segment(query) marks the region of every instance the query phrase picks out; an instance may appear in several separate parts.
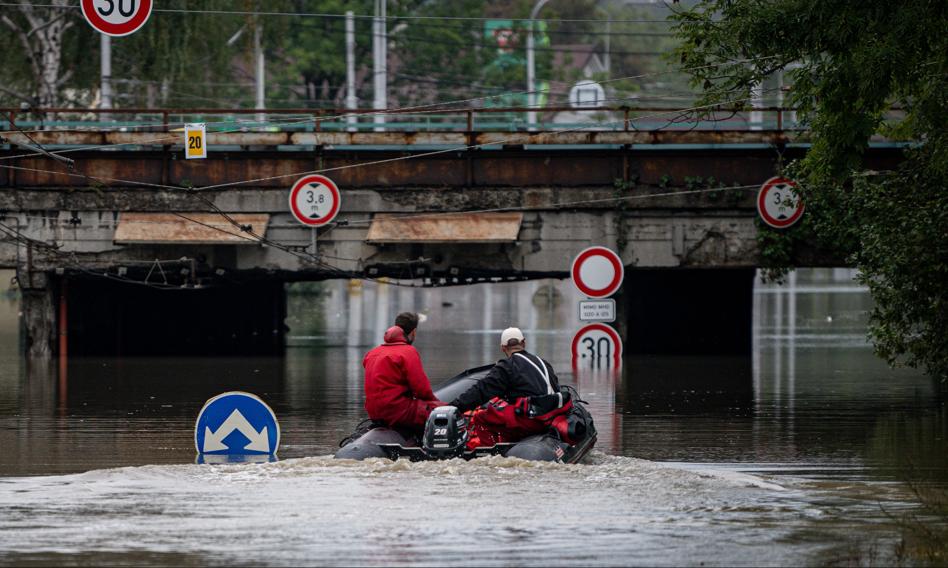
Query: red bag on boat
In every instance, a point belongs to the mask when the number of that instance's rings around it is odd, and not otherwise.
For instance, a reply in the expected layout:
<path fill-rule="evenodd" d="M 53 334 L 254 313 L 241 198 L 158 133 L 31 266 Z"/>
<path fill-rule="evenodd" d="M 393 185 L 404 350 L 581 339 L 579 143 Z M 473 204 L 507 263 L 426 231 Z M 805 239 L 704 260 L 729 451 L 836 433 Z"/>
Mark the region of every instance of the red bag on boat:
<path fill-rule="evenodd" d="M 568 438 L 566 417 L 573 408 L 571 399 L 561 406 L 541 415 L 530 417 L 529 412 L 531 401 L 530 397 L 522 397 L 511 403 L 496 397 L 483 407 L 473 411 L 470 419 L 468 451 L 480 447 L 490 447 L 500 443 L 515 443 L 528 436 L 545 432 L 552 427 L 556 428 L 562 440 L 572 443 Z"/>

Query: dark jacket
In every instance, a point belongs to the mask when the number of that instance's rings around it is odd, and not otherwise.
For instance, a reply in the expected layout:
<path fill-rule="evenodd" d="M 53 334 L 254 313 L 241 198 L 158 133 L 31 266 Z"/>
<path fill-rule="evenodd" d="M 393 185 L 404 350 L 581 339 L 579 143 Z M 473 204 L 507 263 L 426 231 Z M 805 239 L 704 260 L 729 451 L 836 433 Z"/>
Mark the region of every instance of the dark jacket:
<path fill-rule="evenodd" d="M 557 376 L 549 363 L 535 355 L 522 350 L 497 362 L 485 378 L 479 381 L 450 403 L 463 411 L 475 408 L 495 397 L 499 397 L 511 403 L 522 397 L 528 397 L 559 393 L 560 389 Z M 544 378 L 543 371 L 548 375 L 549 382 Z"/>
<path fill-rule="evenodd" d="M 366 354 L 363 361 L 365 372 L 365 408 L 372 419 L 384 423 L 390 427 L 423 427 L 431 409 L 441 405 L 433 393 L 429 380 L 424 371 L 420 357 L 416 349 L 407 342 L 403 330 L 396 325 L 386 331 L 383 344 L 373 349 Z"/>

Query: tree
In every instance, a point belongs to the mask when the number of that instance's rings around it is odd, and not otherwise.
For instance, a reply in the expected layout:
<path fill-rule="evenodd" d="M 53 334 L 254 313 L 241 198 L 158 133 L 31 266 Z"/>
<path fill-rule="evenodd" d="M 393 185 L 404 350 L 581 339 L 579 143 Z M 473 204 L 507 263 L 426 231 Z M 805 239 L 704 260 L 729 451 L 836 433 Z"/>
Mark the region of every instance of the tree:
<path fill-rule="evenodd" d="M 198 107 L 238 107 L 242 97 L 253 101 L 253 91 L 249 85 L 241 88 L 234 79 L 235 61 L 248 60 L 247 67 L 252 68 L 252 18 L 241 15 L 207 13 L 203 11 L 220 9 L 220 4 L 211 0 L 163 0 L 154 7 L 165 11 L 153 13 L 145 26 L 131 35 L 112 39 L 113 71 L 113 87 L 116 106 L 137 107 L 155 106 Z M 266 7 L 263 2 L 248 2 L 235 8 L 250 11 Z M 228 43 L 240 30 L 242 43 Z M 89 33 L 98 36 L 88 25 L 82 25 Z M 190 10 L 194 12 L 180 12 L 176 10 Z"/>
<path fill-rule="evenodd" d="M 289 101 L 290 106 L 301 106 L 300 101 L 306 106 L 342 108 L 346 93 L 345 22 L 343 18 L 294 18 L 285 26 L 285 35 L 275 42 L 277 49 L 275 55 L 281 62 L 274 71 L 275 98 Z M 367 14 L 372 12 L 372 2 L 365 0 L 350 2 L 339 0 L 324 0 L 318 3 L 295 2 L 294 9 L 300 12 L 317 11 L 322 13 L 342 14 L 351 9 L 356 14 Z M 357 84 L 369 77 L 365 70 L 371 68 L 371 20 L 364 18 L 356 18 L 356 61 L 363 64 L 358 66 Z"/>
<path fill-rule="evenodd" d="M 683 68 L 690 68 L 694 84 L 704 89 L 705 104 L 748 97 L 751 87 L 782 71 L 792 84 L 788 99 L 809 127 L 812 144 L 804 159 L 787 169 L 801 184 L 810 226 L 820 243 L 841 253 L 859 270 L 859 279 L 868 286 L 875 302 L 868 331 L 878 353 L 892 364 L 918 365 L 943 381 L 948 377 L 948 113 L 948 6 L 943 0 L 834 2 L 818 0 L 704 0 L 689 9 L 677 11 L 675 29 L 684 42 L 676 51 Z M 901 165 L 890 171 L 867 171 L 862 160 L 872 136 L 878 134 L 910 142 Z"/>
<path fill-rule="evenodd" d="M 69 0 L 51 0 L 51 5 L 47 7 L 36 7 L 26 0 L 20 0 L 19 5 L 0 15 L 0 22 L 13 33 L 29 63 L 34 81 L 28 93 L 9 88 L 4 89 L 7 95 L 17 98 L 34 106 L 53 107 L 59 106 L 61 100 L 60 93 L 61 87 L 71 78 L 72 70 L 62 70 L 63 46 L 66 33 L 76 24 L 75 14 L 71 11 L 63 8 L 70 4 Z"/>

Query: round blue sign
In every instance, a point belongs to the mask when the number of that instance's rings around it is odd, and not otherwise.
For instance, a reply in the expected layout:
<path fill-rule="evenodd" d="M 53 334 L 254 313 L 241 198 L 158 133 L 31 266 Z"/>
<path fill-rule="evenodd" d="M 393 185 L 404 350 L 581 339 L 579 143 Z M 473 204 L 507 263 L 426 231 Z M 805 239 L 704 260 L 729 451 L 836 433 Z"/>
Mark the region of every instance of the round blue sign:
<path fill-rule="evenodd" d="M 199 454 L 216 455 L 275 455 L 279 446 L 280 434 L 279 425 L 275 415 L 268 405 L 255 395 L 245 392 L 233 391 L 220 394 L 207 401 L 198 416 L 195 427 L 195 445 Z"/>

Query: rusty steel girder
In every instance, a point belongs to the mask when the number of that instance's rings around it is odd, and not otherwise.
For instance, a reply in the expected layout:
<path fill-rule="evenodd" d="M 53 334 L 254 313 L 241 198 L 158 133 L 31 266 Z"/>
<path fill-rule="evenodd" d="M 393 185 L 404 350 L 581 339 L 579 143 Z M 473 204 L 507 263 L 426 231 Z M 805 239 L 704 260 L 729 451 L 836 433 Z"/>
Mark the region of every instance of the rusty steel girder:
<path fill-rule="evenodd" d="M 303 173 L 325 172 L 341 187 L 386 190 L 404 188 L 450 188 L 613 187 L 617 181 L 648 186 L 683 186 L 686 179 L 710 179 L 730 185 L 759 184 L 774 173 L 777 160 L 801 157 L 806 150 L 798 145 L 784 145 L 805 134 L 782 131 L 691 131 L 473 132 L 313 132 L 303 133 L 273 132 L 209 133 L 210 151 L 206 160 L 184 160 L 178 133 L 41 131 L 33 135 L 41 144 L 72 144 L 78 147 L 64 154 L 75 161 L 75 169 L 28 149 L 0 150 L 0 188 L 200 188 L 224 184 L 223 189 L 287 188 Z M 870 148 L 866 155 L 867 167 L 890 168 L 901 160 L 900 148 Z M 82 147 L 99 144 L 133 144 L 108 150 Z M 414 143 L 446 146 L 439 150 L 415 150 Z M 228 144 L 226 151 L 213 149 L 215 141 Z M 24 136 L 6 133 L 11 140 Z M 569 146 L 545 146 L 553 142 Z"/>
<path fill-rule="evenodd" d="M 526 132 L 468 131 L 314 132 L 207 132 L 208 146 L 223 145 L 247 147 L 308 146 L 330 146 L 345 145 L 360 146 L 383 145 L 394 146 L 431 145 L 458 146 L 460 150 L 470 146 L 510 145 L 616 145 L 639 144 L 783 144 L 807 141 L 807 133 L 803 131 L 739 130 L 728 131 L 686 130 L 564 130 Z M 158 147 L 183 146 L 183 133 L 174 131 L 157 132 L 71 131 L 36 131 L 29 137 L 17 132 L 7 132 L 3 136 L 15 144 L 35 145 L 105 146 L 109 145 Z"/>

